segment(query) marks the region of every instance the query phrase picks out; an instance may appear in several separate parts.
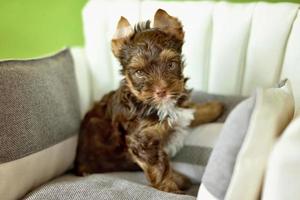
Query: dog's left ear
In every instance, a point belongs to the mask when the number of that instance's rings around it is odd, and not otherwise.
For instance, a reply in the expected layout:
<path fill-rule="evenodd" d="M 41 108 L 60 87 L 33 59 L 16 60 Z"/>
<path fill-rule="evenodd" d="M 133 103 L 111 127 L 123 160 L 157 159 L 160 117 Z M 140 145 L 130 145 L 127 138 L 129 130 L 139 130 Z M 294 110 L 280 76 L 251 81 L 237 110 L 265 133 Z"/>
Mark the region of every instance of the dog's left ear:
<path fill-rule="evenodd" d="M 175 17 L 169 15 L 166 11 L 162 9 L 158 9 L 155 14 L 154 19 L 154 28 L 157 28 L 163 31 L 168 34 L 170 34 L 176 37 L 177 39 L 182 40 L 183 40 L 184 36 L 184 33 L 182 25 L 180 21 Z"/>
<path fill-rule="evenodd" d="M 132 35 L 134 31 L 131 25 L 130 24 L 127 19 L 122 16 L 119 20 L 116 31 L 112 39 L 111 44 L 113 54 L 117 57 L 118 57 L 122 46 L 127 38 L 131 36 Z"/>

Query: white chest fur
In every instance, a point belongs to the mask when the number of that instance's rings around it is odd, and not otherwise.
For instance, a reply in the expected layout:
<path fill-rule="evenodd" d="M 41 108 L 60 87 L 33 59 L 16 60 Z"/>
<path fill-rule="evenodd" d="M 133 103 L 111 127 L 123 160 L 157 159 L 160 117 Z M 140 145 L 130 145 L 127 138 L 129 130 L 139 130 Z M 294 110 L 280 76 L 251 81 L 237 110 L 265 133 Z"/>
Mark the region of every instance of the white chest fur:
<path fill-rule="evenodd" d="M 158 115 L 161 121 L 165 119 L 168 120 L 169 125 L 173 127 L 174 127 L 175 131 L 171 136 L 165 146 L 164 149 L 169 156 L 171 157 L 175 156 L 178 151 L 183 147 L 184 143 L 184 141 L 188 133 L 187 129 L 189 125 L 194 118 L 194 109 L 189 109 L 176 107 L 175 104 L 171 103 L 167 103 L 162 105 L 158 107 Z"/>

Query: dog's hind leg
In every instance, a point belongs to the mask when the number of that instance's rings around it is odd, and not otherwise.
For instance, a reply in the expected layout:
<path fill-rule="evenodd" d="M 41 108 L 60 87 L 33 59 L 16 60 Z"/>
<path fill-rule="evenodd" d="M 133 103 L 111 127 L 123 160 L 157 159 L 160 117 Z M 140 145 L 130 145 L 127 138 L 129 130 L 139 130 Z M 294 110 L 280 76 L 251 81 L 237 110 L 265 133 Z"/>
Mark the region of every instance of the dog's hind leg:
<path fill-rule="evenodd" d="M 140 168 L 132 161 L 130 156 L 125 145 L 125 137 L 122 137 L 122 133 L 119 132 L 116 128 L 112 126 L 110 120 L 98 117 L 92 117 L 85 120 L 85 122 L 79 137 L 79 142 L 77 152 L 77 157 L 75 163 L 75 170 L 77 175 L 83 175 L 87 174 L 96 173 L 116 171 L 128 171 L 137 170 Z"/>

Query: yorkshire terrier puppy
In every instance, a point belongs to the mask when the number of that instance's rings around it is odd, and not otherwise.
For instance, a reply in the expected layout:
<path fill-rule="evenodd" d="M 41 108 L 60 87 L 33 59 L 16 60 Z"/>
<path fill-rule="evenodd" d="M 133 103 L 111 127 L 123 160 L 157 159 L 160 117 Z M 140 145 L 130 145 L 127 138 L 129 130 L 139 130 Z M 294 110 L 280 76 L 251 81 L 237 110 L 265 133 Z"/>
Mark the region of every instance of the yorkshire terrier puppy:
<path fill-rule="evenodd" d="M 78 152 L 75 164 L 76 171 L 78 175 L 103 172 L 143 170 L 147 178 L 152 186 L 162 191 L 179 193 L 188 188 L 190 182 L 186 177 L 171 168 L 169 158 L 175 154 L 182 146 L 186 134 L 185 127 L 191 127 L 216 120 L 221 115 L 223 108 L 222 104 L 218 102 L 210 102 L 200 105 L 189 101 L 190 92 L 186 87 L 186 79 L 183 74 L 184 64 L 182 58 L 182 48 L 184 37 L 184 32 L 180 21 L 160 8 L 155 14 L 153 26 L 150 28 L 150 21 L 137 24 L 134 29 L 124 17 L 120 17 L 115 35 L 112 41 L 112 52 L 119 61 L 122 67 L 121 72 L 124 77 L 118 89 L 107 94 L 87 113 L 82 123 L 79 139 Z"/>

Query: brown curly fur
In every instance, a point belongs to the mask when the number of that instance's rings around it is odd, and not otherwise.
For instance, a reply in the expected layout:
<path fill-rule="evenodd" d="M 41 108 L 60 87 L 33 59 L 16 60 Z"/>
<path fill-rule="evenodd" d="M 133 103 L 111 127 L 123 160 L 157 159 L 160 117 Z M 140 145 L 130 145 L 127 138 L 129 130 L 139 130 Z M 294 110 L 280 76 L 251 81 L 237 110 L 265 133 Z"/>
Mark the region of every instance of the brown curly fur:
<path fill-rule="evenodd" d="M 160 119 L 158 115 L 158 107 L 165 98 L 173 99 L 177 107 L 184 108 L 195 108 L 194 120 L 190 123 L 192 127 L 215 120 L 222 113 L 222 105 L 216 101 L 201 105 L 189 102 L 189 95 L 190 91 L 185 88 L 186 79 L 183 74 L 184 65 L 181 53 L 184 33 L 181 24 L 178 19 L 169 15 L 161 9 L 156 12 L 154 19 L 154 27 L 150 28 L 150 21 L 138 24 L 133 31 L 127 20 L 122 17 L 119 22 L 117 29 L 117 37 L 112 40 L 112 49 L 122 66 L 121 74 L 125 75 L 118 89 L 107 94 L 87 113 L 82 123 L 79 139 L 78 152 L 75 165 L 77 174 L 81 175 L 93 173 L 113 171 L 132 171 L 142 169 L 152 186 L 160 190 L 169 192 L 180 193 L 189 186 L 190 182 L 187 178 L 174 170 L 170 166 L 169 158 L 163 147 L 174 132 L 174 126 L 169 124 L 167 118 Z M 127 31 L 126 35 L 121 34 L 125 27 Z"/>

